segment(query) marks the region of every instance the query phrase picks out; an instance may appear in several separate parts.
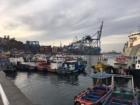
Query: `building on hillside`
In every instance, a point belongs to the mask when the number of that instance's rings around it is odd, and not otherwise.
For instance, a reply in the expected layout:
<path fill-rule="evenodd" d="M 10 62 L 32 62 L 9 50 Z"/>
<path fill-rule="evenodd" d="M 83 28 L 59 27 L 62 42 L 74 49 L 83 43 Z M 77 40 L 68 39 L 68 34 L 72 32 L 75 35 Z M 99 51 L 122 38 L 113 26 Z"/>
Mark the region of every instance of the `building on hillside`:
<path fill-rule="evenodd" d="M 60 53 L 64 50 L 63 49 L 62 47 L 53 46 L 52 48 L 52 52 L 53 54 Z"/>
<path fill-rule="evenodd" d="M 52 47 L 50 46 L 40 46 L 40 53 L 49 54 L 53 53 L 52 52 Z"/>
<path fill-rule="evenodd" d="M 26 52 L 37 53 L 40 51 L 40 46 L 39 41 L 26 41 L 25 48 L 25 50 Z"/>

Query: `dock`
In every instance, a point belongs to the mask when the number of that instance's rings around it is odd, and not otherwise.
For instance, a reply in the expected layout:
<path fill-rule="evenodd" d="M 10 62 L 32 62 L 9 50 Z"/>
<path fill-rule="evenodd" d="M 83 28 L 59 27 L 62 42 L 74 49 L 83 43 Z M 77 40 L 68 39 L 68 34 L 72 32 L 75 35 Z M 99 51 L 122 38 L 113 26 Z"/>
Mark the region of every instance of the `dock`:
<path fill-rule="evenodd" d="M 5 72 L 0 71 L 0 105 L 33 105 L 29 99 L 21 92 L 19 88 L 16 87 L 16 86 L 10 79 L 6 78 L 5 74 L 3 73 Z"/>

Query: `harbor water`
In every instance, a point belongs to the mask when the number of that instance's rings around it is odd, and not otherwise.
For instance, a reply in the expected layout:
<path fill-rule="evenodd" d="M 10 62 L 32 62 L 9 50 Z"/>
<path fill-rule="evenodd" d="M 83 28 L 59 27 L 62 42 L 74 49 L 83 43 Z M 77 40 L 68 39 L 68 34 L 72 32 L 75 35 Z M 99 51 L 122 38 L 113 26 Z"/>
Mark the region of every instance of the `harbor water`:
<path fill-rule="evenodd" d="M 86 73 L 81 74 L 77 74 L 68 76 L 59 75 L 50 73 L 46 73 L 30 72 L 19 72 L 11 74 L 7 74 L 7 77 L 11 79 L 22 92 L 32 101 L 34 105 L 73 105 L 74 103 L 73 101 L 75 96 L 82 91 L 88 88 L 88 87 L 92 87 L 93 83 L 92 79 L 87 75 L 93 72 L 92 68 L 91 70 L 91 65 L 96 64 L 98 60 L 98 56 L 83 56 L 87 59 L 88 67 L 87 65 Z M 136 87 L 140 87 L 138 81 L 140 81 L 135 79 L 135 81 Z M 109 59 L 114 58 L 114 55 L 111 55 Z"/>

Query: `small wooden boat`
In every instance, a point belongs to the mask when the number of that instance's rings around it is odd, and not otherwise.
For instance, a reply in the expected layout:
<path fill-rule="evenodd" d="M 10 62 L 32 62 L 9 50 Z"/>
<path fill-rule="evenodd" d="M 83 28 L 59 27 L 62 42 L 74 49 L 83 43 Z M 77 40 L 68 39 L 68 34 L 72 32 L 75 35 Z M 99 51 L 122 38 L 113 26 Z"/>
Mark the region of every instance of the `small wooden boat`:
<path fill-rule="evenodd" d="M 112 91 L 112 83 L 109 87 L 109 85 L 103 85 L 102 83 L 100 84 L 96 84 L 93 88 L 89 88 L 85 91 L 81 92 L 78 96 L 75 96 L 74 103 L 76 105 L 102 105 L 103 102 L 111 95 Z M 100 72 L 95 74 L 91 77 L 98 80 L 96 81 L 98 82 L 103 80 L 107 80 L 109 77 L 111 80 L 112 75 L 110 74 L 108 74 L 104 72 L 102 73 Z"/>
<path fill-rule="evenodd" d="M 102 104 L 105 105 L 138 105 L 138 103 L 136 95 L 134 88 L 133 77 L 130 75 L 114 75 L 113 78 L 114 83 L 114 87 L 113 92 L 108 99 L 109 100 L 107 100 Z"/>

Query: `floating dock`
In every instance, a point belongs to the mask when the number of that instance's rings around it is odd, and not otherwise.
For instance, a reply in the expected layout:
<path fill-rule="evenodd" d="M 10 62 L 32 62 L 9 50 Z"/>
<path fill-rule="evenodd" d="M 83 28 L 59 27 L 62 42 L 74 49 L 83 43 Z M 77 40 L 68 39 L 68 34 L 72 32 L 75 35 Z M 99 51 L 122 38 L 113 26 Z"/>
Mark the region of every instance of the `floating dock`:
<path fill-rule="evenodd" d="M 4 72 L 1 71 L 0 74 L 0 105 L 34 105 L 29 101 L 31 100 L 28 100 L 26 96 L 21 92 L 19 88 L 17 88 L 15 84 L 5 76 Z"/>

